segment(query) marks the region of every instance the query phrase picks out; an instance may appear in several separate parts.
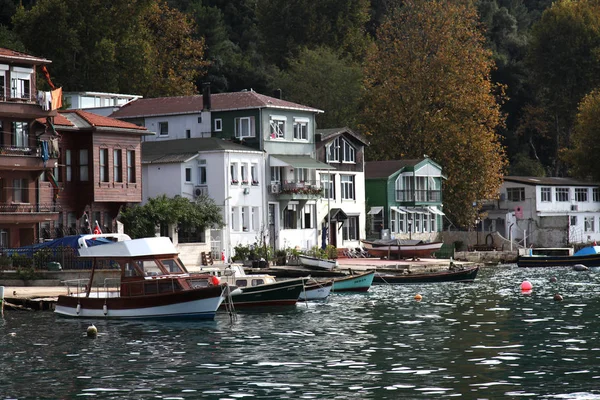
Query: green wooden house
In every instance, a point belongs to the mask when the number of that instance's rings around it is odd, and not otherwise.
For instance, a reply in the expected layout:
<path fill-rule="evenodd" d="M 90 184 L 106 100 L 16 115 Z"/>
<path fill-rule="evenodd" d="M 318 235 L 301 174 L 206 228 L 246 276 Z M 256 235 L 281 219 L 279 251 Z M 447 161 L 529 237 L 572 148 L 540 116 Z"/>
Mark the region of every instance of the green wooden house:
<path fill-rule="evenodd" d="M 365 180 L 367 212 L 367 238 L 389 238 L 433 240 L 442 229 L 442 183 L 445 178 L 442 172 L 442 167 L 427 157 L 422 159 L 378 161 L 365 162 Z"/>

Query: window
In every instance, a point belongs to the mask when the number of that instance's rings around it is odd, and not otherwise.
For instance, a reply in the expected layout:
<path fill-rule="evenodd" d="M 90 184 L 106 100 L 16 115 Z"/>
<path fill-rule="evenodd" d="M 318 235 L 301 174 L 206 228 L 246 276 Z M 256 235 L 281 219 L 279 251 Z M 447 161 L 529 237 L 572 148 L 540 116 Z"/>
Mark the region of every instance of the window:
<path fill-rule="evenodd" d="M 336 162 L 355 163 L 355 150 L 353 146 L 348 141 L 340 137 L 336 137 L 332 142 L 327 149 L 327 162 Z"/>
<path fill-rule="evenodd" d="M 187 139 L 191 138 L 191 130 L 187 129 L 186 130 L 186 138 L 189 138 Z"/>
<path fill-rule="evenodd" d="M 238 179 L 238 164 L 236 163 L 231 163 L 230 166 L 231 183 L 233 184 L 237 184 L 239 182 Z"/>
<path fill-rule="evenodd" d="M 354 240 L 352 241 L 358 240 L 359 234 L 358 236 L 358 231 L 359 223 L 358 216 L 348 216 L 348 218 L 342 226 L 342 230 L 343 240 Z"/>
<path fill-rule="evenodd" d="M 167 136 L 169 135 L 168 126 L 168 122 L 159 122 L 159 136 Z"/>
<path fill-rule="evenodd" d="M 245 164 L 241 164 L 241 183 L 244 184 L 248 184 L 248 178 L 247 169 L 247 165 Z"/>
<path fill-rule="evenodd" d="M 0 247 L 4 248 L 10 246 L 9 241 L 9 231 L 5 229 L 0 229 Z"/>
<path fill-rule="evenodd" d="M 127 153 L 127 181 L 130 183 L 134 183 L 136 182 L 135 169 L 135 151 L 128 150 Z"/>
<path fill-rule="evenodd" d="M 232 207 L 231 216 L 231 229 L 234 231 L 240 231 L 241 229 L 239 217 L 239 207 Z"/>
<path fill-rule="evenodd" d="M 437 232 L 436 221 L 437 223 L 437 218 L 435 214 L 433 214 L 431 215 L 430 224 L 430 231 L 433 232 Z"/>
<path fill-rule="evenodd" d="M 185 182 L 187 183 L 191 183 L 192 181 L 192 168 L 188 167 L 186 167 L 185 170 Z"/>
<path fill-rule="evenodd" d="M 600 202 L 600 188 L 596 188 L 598 187 L 592 189 L 593 202 Z"/>
<path fill-rule="evenodd" d="M 555 191 L 556 201 L 559 202 L 568 202 L 569 200 L 569 188 L 556 188 Z"/>
<path fill-rule="evenodd" d="M 5 86 L 5 73 L 4 71 L 0 69 L 0 99 L 4 99 L 6 97 Z"/>
<path fill-rule="evenodd" d="M 206 160 L 199 160 L 198 163 L 198 177 L 197 184 L 200 185 L 206 185 L 207 181 L 207 175 Z"/>
<path fill-rule="evenodd" d="M 354 186 L 354 175 L 340 175 L 341 191 L 341 198 L 346 200 L 351 199 L 355 199 Z"/>
<path fill-rule="evenodd" d="M 270 121 L 270 139 L 285 139 L 285 129 L 286 117 L 281 117 L 271 116 Z"/>
<path fill-rule="evenodd" d="M 306 168 L 295 168 L 294 173 L 296 182 L 302 182 L 302 183 L 306 182 L 310 182 L 310 173 L 308 169 Z"/>
<path fill-rule="evenodd" d="M 84 182 L 89 180 L 89 171 L 88 150 L 86 149 L 81 149 L 79 152 L 79 180 Z"/>
<path fill-rule="evenodd" d="M 235 118 L 235 137 L 240 138 L 253 137 L 254 135 L 252 132 L 251 118 L 249 117 Z"/>
<path fill-rule="evenodd" d="M 251 230 L 256 231 L 257 231 L 260 229 L 259 222 L 259 215 L 260 217 L 259 211 L 259 207 L 252 207 L 252 214 L 251 219 L 252 223 Z"/>
<path fill-rule="evenodd" d="M 525 191 L 523 187 L 519 187 L 521 188 L 507 188 L 507 200 L 510 201 L 517 202 L 524 201 L 525 199 Z"/>
<path fill-rule="evenodd" d="M 328 146 L 327 151 L 327 161 L 330 162 L 339 162 L 340 160 L 340 149 L 339 138 L 337 138 Z"/>
<path fill-rule="evenodd" d="M 314 204 L 306 204 L 303 208 L 302 228 L 305 229 L 310 229 L 314 228 L 314 224 L 315 206 Z"/>
<path fill-rule="evenodd" d="M 294 139 L 301 140 L 308 140 L 308 120 L 306 119 L 294 119 Z"/>
<path fill-rule="evenodd" d="M 321 174 L 321 183 L 322 187 L 324 190 L 324 197 L 322 198 L 329 199 L 335 199 L 335 188 L 334 181 L 335 183 L 334 175 L 330 174 Z"/>
<path fill-rule="evenodd" d="M 286 229 L 296 229 L 297 227 L 297 209 L 296 211 L 297 206 L 294 204 L 288 204 L 283 213 L 284 224 L 283 228 Z"/>
<path fill-rule="evenodd" d="M 214 122 L 214 131 L 218 132 L 222 131 L 222 119 L 215 119 Z"/>
<path fill-rule="evenodd" d="M 551 188 L 549 187 L 542 187 L 541 190 L 541 202 L 551 202 Z"/>
<path fill-rule="evenodd" d="M 28 147 L 29 143 L 29 135 L 28 130 L 29 128 L 28 123 L 22 122 L 13 122 L 13 128 L 12 145 L 18 147 Z"/>
<path fill-rule="evenodd" d="M 122 150 L 120 149 L 115 149 L 113 152 L 113 178 L 115 182 L 123 182 L 122 165 Z"/>
<path fill-rule="evenodd" d="M 570 226 L 576 226 L 577 224 L 577 216 L 571 216 L 570 219 Z"/>
<path fill-rule="evenodd" d="M 250 219 L 249 212 L 249 207 L 241 207 L 241 212 L 242 230 L 245 231 L 249 231 L 249 217 Z"/>
<path fill-rule="evenodd" d="M 18 203 L 29 203 L 28 188 L 28 179 L 13 179 L 13 202 Z"/>
<path fill-rule="evenodd" d="M 416 213 L 414 216 L 413 232 L 421 232 L 421 214 Z"/>
<path fill-rule="evenodd" d="M 13 67 L 10 74 L 11 76 L 11 96 L 14 98 L 19 98 L 26 99 L 30 98 L 31 94 L 31 86 L 30 81 L 33 70 L 27 68 Z"/>
<path fill-rule="evenodd" d="M 281 182 L 281 167 L 270 167 L 271 173 L 271 182 L 273 183 L 277 183 Z"/>
<path fill-rule="evenodd" d="M 68 150 L 65 150 L 65 178 L 68 182 L 72 181 L 72 161 L 71 150 L 66 149 Z"/>
<path fill-rule="evenodd" d="M 595 217 L 591 216 L 593 217 L 585 217 L 584 220 L 584 226 L 585 232 L 595 232 L 595 227 L 594 225 Z"/>
<path fill-rule="evenodd" d="M 108 149 L 100 149 L 99 151 L 100 175 L 100 181 L 103 182 L 108 182 L 109 180 L 109 174 L 108 167 L 109 169 L 108 160 Z"/>
<path fill-rule="evenodd" d="M 578 202 L 587 202 L 588 200 L 588 189 L 586 188 L 575 188 L 575 200 Z"/>
<path fill-rule="evenodd" d="M 342 161 L 346 163 L 355 163 L 355 150 L 353 146 L 346 140 L 342 138 Z"/>
<path fill-rule="evenodd" d="M 251 167 L 250 172 L 251 170 L 251 180 L 253 185 L 258 185 L 259 181 L 258 179 L 257 164 L 252 164 Z"/>

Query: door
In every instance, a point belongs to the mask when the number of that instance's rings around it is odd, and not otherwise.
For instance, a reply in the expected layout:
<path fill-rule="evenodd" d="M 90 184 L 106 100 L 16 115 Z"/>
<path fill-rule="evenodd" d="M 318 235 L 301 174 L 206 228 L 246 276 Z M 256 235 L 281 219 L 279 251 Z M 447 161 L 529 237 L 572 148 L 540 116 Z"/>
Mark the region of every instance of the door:
<path fill-rule="evenodd" d="M 268 207 L 268 225 L 269 243 L 271 248 L 273 249 L 277 248 L 275 246 L 276 237 L 275 232 L 275 204 L 269 204 Z"/>
<path fill-rule="evenodd" d="M 337 221 L 332 221 L 334 222 L 330 222 L 329 231 L 329 244 L 337 248 Z"/>

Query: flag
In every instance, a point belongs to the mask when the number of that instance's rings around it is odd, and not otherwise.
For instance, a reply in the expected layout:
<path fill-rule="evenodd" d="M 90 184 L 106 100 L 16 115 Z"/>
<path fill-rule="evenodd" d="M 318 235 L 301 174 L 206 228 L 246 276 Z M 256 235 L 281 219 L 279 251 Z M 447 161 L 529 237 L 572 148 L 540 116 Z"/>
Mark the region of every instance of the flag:
<path fill-rule="evenodd" d="M 102 234 L 102 232 L 99 225 L 97 219 L 95 222 L 95 226 L 93 232 L 93 234 Z"/>

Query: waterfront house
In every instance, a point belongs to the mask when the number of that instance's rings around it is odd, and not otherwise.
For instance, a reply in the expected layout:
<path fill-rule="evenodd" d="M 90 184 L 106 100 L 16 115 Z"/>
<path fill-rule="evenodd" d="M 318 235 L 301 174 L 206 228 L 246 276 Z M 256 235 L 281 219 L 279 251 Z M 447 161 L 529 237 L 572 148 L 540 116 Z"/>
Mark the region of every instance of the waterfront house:
<path fill-rule="evenodd" d="M 164 194 L 171 198 L 177 195 L 193 200 L 202 196 L 208 196 L 223 208 L 223 218 L 225 225 L 222 229 L 214 227 L 199 230 L 190 227 L 178 226 L 176 233 L 167 231 L 161 234 L 174 238 L 185 264 L 200 265 L 202 252 L 211 252 L 214 257 L 220 259 L 222 251 L 227 260 L 232 256 L 232 249 L 238 245 L 252 245 L 261 234 L 265 199 L 265 189 L 264 174 L 265 156 L 263 152 L 231 141 L 218 138 L 194 138 L 162 141 L 149 141 L 142 144 L 143 164 L 143 200 Z"/>
<path fill-rule="evenodd" d="M 528 247 L 563 247 L 578 243 L 588 243 L 600 240 L 600 184 L 568 178 L 548 177 L 531 177 L 505 176 L 497 200 L 489 201 L 484 204 L 483 209 L 488 214 L 480 228 L 486 233 L 497 232 L 507 239 L 512 239 Z"/>
<path fill-rule="evenodd" d="M 57 113 L 56 109 L 60 101 L 60 90 L 54 92 L 54 102 L 51 101 L 51 92 L 42 92 L 38 97 L 37 77 L 38 71 L 52 62 L 49 60 L 6 49 L 0 47 L 0 247 L 17 247 L 38 242 L 40 237 L 40 224 L 58 218 L 59 208 L 56 203 L 41 197 L 38 177 L 57 163 L 58 152 L 48 146 L 57 140 L 57 136 L 49 131 L 40 137 L 30 134 L 33 122 L 39 118 L 49 124 Z"/>
<path fill-rule="evenodd" d="M 326 231 L 326 243 L 340 248 L 355 248 L 360 246 L 360 240 L 365 238 L 366 205 L 365 200 L 365 180 L 364 173 L 365 169 L 364 152 L 365 147 L 368 143 L 364 137 L 348 128 L 320 129 L 316 131 L 316 151 L 318 160 L 335 167 L 335 170 L 322 171 L 319 175 L 320 184 L 323 188 L 323 196 L 317 201 L 317 220 Z"/>
<path fill-rule="evenodd" d="M 442 172 L 442 167 L 429 158 L 419 159 L 379 161 L 369 161 L 365 163 L 365 179 L 367 211 L 368 218 L 367 229 L 367 237 L 374 238 L 388 238 L 436 240 L 442 229 L 442 218 L 444 214 L 442 210 L 442 184 L 445 177 Z"/>
<path fill-rule="evenodd" d="M 40 176 L 39 187 L 39 198 L 41 203 L 54 205 L 58 210 L 58 214 L 40 223 L 40 238 L 46 239 L 91 232 L 97 223 L 103 233 L 117 232 L 117 216 L 122 206 L 131 203 L 139 203 L 142 199 L 141 156 L 141 137 L 149 134 L 146 128 L 122 121 L 79 110 L 60 111 L 54 118 L 53 126 L 58 138 L 56 144 L 59 157 L 50 170 Z M 32 128 L 36 135 L 42 135 L 48 128 L 43 119 L 38 119 Z"/>
<path fill-rule="evenodd" d="M 89 112 L 103 116 L 109 116 L 124 105 L 132 101 L 142 98 L 144 96 L 102 92 L 83 91 L 79 92 L 63 92 L 63 103 L 67 109 L 82 109 Z"/>

